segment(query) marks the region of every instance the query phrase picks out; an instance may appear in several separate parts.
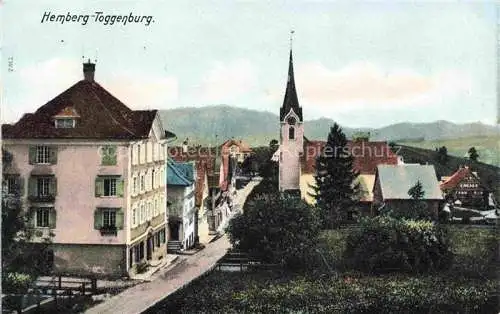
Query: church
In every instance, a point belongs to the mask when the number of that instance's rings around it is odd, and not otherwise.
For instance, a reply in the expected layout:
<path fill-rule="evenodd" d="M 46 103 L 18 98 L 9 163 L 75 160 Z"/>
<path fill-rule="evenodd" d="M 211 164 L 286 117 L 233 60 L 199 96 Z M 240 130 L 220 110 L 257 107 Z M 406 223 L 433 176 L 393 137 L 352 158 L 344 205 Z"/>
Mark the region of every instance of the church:
<path fill-rule="evenodd" d="M 316 159 L 321 153 L 327 141 L 309 140 L 304 133 L 304 122 L 302 108 L 299 103 L 294 76 L 292 47 L 290 48 L 287 83 L 283 103 L 280 109 L 280 147 L 272 158 L 279 161 L 279 191 L 285 194 L 303 198 L 309 203 L 314 203 L 314 199 L 308 194 L 312 192 L 310 186 L 314 184 L 315 165 Z M 369 210 L 373 199 L 373 188 L 375 180 L 375 175 L 378 165 L 383 164 L 397 165 L 400 161 L 397 155 L 393 153 L 386 141 L 369 141 L 369 134 L 350 139 L 347 144 L 349 151 L 354 157 L 353 168 L 360 174 L 358 178 L 363 192 L 360 201 L 360 206 L 365 210 Z M 325 140 L 328 135 L 325 131 Z"/>

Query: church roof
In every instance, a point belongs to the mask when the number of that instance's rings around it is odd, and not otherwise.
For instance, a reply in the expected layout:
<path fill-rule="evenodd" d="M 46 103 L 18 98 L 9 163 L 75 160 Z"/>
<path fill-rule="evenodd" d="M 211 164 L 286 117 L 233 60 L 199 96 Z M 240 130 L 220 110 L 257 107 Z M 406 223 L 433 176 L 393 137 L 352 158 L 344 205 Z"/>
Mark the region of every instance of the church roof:
<path fill-rule="evenodd" d="M 300 107 L 297 95 L 294 77 L 293 64 L 292 50 L 290 50 L 289 62 L 288 77 L 285 95 L 282 107 L 280 109 L 280 121 L 283 121 L 285 117 L 292 109 L 298 117 L 300 121 L 303 121 L 302 108 Z"/>

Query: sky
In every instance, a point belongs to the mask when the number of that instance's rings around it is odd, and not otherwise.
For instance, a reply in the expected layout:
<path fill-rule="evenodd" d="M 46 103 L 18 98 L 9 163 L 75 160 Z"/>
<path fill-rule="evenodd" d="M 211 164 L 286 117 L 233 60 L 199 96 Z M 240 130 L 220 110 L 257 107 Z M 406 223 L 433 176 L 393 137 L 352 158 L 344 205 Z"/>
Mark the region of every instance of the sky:
<path fill-rule="evenodd" d="M 3 0 L 1 4 L 2 34 L 2 122 L 15 122 L 25 113 L 34 111 L 82 78 L 82 58 L 96 60 L 96 81 L 133 109 L 166 109 L 189 106 L 199 107 L 220 104 L 278 113 L 283 100 L 287 77 L 290 33 L 293 29 L 293 51 L 295 75 L 298 96 L 306 120 L 327 117 L 349 127 L 378 127 L 400 122 L 428 122 L 446 120 L 457 123 L 476 122 L 495 124 L 497 115 L 497 42 L 498 5 L 493 2 L 431 2 L 387 1 L 381 2 L 305 1 L 48 1 Z M 152 16 L 151 22 L 105 24 L 94 19 L 95 12 L 103 12 L 98 16 L 115 15 Z M 88 22 L 41 22 L 43 15 L 90 15 Z"/>

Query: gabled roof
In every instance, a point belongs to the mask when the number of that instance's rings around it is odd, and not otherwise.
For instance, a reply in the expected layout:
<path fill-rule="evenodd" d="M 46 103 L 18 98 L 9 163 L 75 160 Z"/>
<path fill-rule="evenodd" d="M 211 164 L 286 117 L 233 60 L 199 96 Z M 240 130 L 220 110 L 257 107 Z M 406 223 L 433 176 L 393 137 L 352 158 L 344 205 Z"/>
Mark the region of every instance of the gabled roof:
<path fill-rule="evenodd" d="M 477 179 L 480 183 L 479 179 L 475 173 L 471 171 L 469 167 L 462 167 L 455 172 L 455 173 L 448 177 L 444 178 L 443 177 L 444 181 L 440 184 L 440 188 L 443 190 L 453 189 L 465 178 L 470 175 Z"/>
<path fill-rule="evenodd" d="M 179 163 L 168 157 L 167 164 L 167 175 L 166 177 L 167 185 L 174 186 L 191 186 L 194 182 L 194 178 L 192 177 L 193 172 L 192 169 L 190 173 L 192 178 L 189 177 L 189 171 L 186 171 L 189 166 L 193 169 L 193 164 L 189 163 Z"/>
<path fill-rule="evenodd" d="M 375 174 L 377 165 L 384 164 L 396 165 L 398 161 L 397 155 L 393 153 L 387 143 L 383 141 L 348 141 L 347 146 L 348 150 L 353 157 L 354 155 L 353 168 L 361 174 Z M 304 157 L 302 161 L 302 171 L 305 173 L 315 173 L 316 159 L 322 152 L 326 144 L 326 141 L 308 140 L 304 137 Z"/>
<path fill-rule="evenodd" d="M 134 111 L 130 109 L 95 81 L 81 80 L 42 106 L 34 113 L 25 114 L 18 122 L 11 126 L 2 126 L 3 137 L 14 139 L 49 138 L 74 138 L 97 139 L 136 139 L 147 138 L 158 110 L 142 110 Z M 55 128 L 54 118 L 63 114 L 78 114 L 75 128 Z"/>
<path fill-rule="evenodd" d="M 411 198 L 408 192 L 419 180 L 421 182 L 424 193 L 423 199 L 428 200 L 442 200 L 443 198 L 437 179 L 435 170 L 433 165 L 404 164 L 402 165 L 378 165 L 377 168 L 376 178 L 379 182 L 382 194 L 382 198 L 385 200 L 390 199 L 399 199 L 406 200 Z"/>

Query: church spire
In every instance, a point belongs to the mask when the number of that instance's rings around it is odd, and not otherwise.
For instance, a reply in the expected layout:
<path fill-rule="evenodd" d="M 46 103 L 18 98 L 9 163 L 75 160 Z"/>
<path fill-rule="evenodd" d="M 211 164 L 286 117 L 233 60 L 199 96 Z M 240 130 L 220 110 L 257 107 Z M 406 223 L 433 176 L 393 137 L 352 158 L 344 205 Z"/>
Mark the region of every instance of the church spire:
<path fill-rule="evenodd" d="M 284 99 L 282 107 L 280 109 L 280 118 L 281 122 L 290 111 L 292 109 L 298 116 L 300 121 L 303 121 L 302 114 L 302 109 L 299 104 L 296 90 L 295 83 L 293 67 L 293 60 L 292 43 L 293 39 L 292 36 L 294 32 L 292 29 L 290 36 L 290 50 L 289 61 L 288 76 L 286 90 Z"/>

